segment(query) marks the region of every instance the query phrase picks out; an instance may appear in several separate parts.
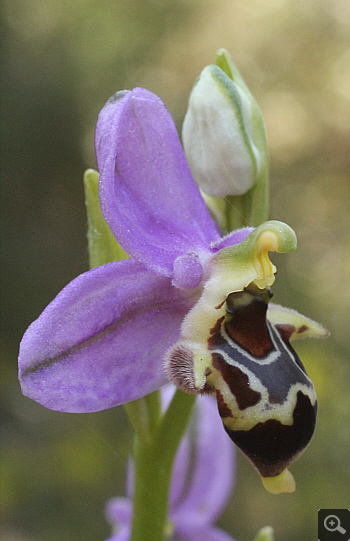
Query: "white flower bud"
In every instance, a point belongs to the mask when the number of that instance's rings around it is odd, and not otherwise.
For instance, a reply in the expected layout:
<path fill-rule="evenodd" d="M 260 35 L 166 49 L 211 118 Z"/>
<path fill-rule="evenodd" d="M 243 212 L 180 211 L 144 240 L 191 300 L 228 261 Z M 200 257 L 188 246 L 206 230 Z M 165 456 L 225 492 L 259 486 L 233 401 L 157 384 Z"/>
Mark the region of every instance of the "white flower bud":
<path fill-rule="evenodd" d="M 260 112 L 256 103 L 239 75 L 236 75 L 237 82 L 217 65 L 210 65 L 203 70 L 194 87 L 190 96 L 188 109 L 184 121 L 182 134 L 185 153 L 195 180 L 201 189 L 207 194 L 214 197 L 224 197 L 232 195 L 242 195 L 255 185 L 262 168 L 262 160 L 266 158 L 266 141 Z"/>

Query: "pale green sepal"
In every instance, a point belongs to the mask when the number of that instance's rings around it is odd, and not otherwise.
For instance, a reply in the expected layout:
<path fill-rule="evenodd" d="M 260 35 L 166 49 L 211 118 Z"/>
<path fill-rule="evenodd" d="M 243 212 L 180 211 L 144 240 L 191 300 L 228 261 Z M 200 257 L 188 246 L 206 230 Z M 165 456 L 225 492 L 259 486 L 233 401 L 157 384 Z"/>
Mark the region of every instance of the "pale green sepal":
<path fill-rule="evenodd" d="M 123 250 L 114 237 L 108 225 L 104 219 L 101 210 L 98 195 L 98 189 L 99 173 L 92 169 L 88 169 L 84 174 L 85 201 L 88 220 L 88 243 L 90 268 L 97 267 L 115 261 L 129 258 L 129 255 Z"/>
<path fill-rule="evenodd" d="M 215 64 L 222 69 L 227 76 L 239 86 L 240 86 L 247 96 L 249 96 L 251 100 L 255 100 L 254 99 L 250 91 L 240 73 L 234 63 L 230 55 L 226 49 L 220 48 L 216 53 Z"/>
<path fill-rule="evenodd" d="M 254 541 L 274 541 L 274 531 L 272 527 L 270 526 L 266 526 L 259 530 L 259 531 L 254 539 Z"/>
<path fill-rule="evenodd" d="M 290 326 L 291 333 L 290 340 L 301 338 L 326 338 L 330 333 L 320 324 L 303 315 L 292 309 L 286 308 L 269 302 L 267 316 L 268 320 L 274 325 L 285 325 Z"/>

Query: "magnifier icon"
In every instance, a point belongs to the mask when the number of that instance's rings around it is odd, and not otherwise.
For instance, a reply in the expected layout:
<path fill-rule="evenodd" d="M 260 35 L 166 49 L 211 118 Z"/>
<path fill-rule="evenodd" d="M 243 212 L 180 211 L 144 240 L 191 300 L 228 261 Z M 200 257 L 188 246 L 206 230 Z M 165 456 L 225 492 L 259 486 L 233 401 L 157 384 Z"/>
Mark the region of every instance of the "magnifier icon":
<path fill-rule="evenodd" d="M 324 526 L 328 531 L 333 532 L 338 531 L 342 534 L 343 534 L 347 533 L 345 529 L 341 527 L 340 523 L 340 519 L 335 515 L 329 515 L 325 518 L 324 522 Z"/>

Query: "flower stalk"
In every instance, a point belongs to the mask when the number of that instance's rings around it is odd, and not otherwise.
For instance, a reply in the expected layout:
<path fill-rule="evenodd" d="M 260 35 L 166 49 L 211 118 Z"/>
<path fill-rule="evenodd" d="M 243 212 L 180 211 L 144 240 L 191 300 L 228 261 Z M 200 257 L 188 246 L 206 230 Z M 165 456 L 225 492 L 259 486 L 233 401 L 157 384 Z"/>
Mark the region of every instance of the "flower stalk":
<path fill-rule="evenodd" d="M 150 432 L 144 437 L 140 437 L 140 434 L 135 434 L 133 446 L 133 454 L 135 473 L 135 484 L 133 502 L 133 516 L 131 541 L 163 541 L 167 524 L 168 498 L 173 462 L 180 443 L 191 415 L 195 400 L 195 396 L 184 393 L 178 389 L 166 413 L 160 420 L 153 417 L 154 411 L 148 409 L 150 425 L 156 426 L 155 430 Z"/>

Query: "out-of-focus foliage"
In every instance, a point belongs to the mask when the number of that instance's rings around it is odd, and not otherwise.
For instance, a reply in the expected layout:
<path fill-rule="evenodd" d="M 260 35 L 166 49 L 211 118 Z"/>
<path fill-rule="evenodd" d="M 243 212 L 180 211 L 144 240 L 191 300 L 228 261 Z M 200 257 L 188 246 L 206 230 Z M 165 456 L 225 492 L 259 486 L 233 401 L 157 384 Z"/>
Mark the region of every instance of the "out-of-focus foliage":
<path fill-rule="evenodd" d="M 115 91 L 142 85 L 162 97 L 181 128 L 190 88 L 204 66 L 214 61 L 215 50 L 222 46 L 228 49 L 262 109 L 268 135 L 272 170 L 271 218 L 286 221 L 297 231 L 299 246 L 296 254 L 275 258 L 279 268 L 274 299 L 322 322 L 333 333 L 327 341 L 299 343 L 298 351 L 315 383 L 319 398 L 319 417 L 316 434 L 308 450 L 292 468 L 298 486 L 295 494 L 276 497 L 265 493 L 257 475 L 243 458 L 239 460 L 238 483 L 233 500 L 220 525 L 241 541 L 250 540 L 265 523 L 274 526 L 277 541 L 316 540 L 318 508 L 348 507 L 349 497 L 349 285 L 349 74 L 350 54 L 349 37 L 350 16 L 347 0 L 134 0 L 4 0 L 2 12 L 3 57 L 2 98 L 2 192 L 1 203 L 2 291 L 2 320 L 1 497 L 4 541 L 95 541 L 105 539 L 109 532 L 102 512 L 105 499 L 124 492 L 124 468 L 130 448 L 130 432 L 121 408 L 90 415 L 70 415 L 51 412 L 21 396 L 16 377 L 17 346 L 26 327 L 65 284 L 88 267 L 82 175 L 85 168 L 95 166 L 93 134 L 98 111 Z"/>

